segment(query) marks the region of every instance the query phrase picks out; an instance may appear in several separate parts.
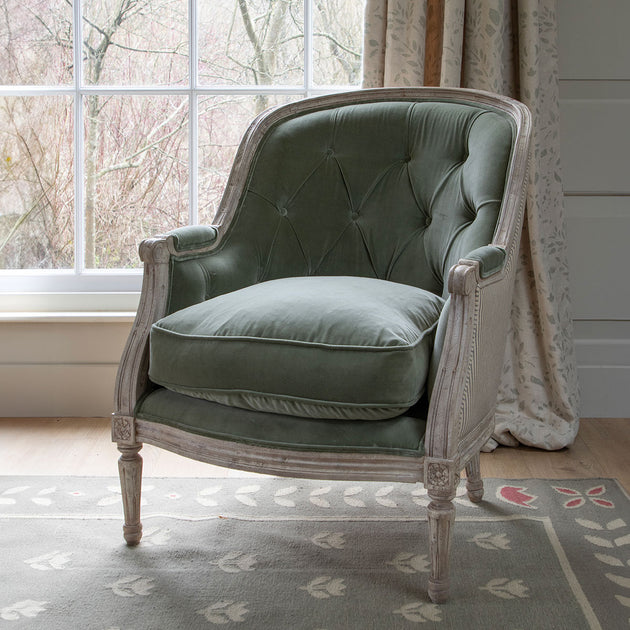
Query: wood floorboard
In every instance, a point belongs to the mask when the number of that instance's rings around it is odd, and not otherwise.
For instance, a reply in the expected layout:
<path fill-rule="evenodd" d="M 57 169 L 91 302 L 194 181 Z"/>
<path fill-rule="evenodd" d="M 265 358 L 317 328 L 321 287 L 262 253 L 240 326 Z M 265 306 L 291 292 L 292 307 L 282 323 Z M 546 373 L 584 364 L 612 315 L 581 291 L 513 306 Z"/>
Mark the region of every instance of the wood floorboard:
<path fill-rule="evenodd" d="M 60 475 L 83 476 L 117 476 L 118 451 L 110 439 L 108 418 L 0 418 L 0 475 Z M 630 493 L 630 419 L 583 419 L 575 442 L 570 448 L 549 452 L 527 447 L 509 448 L 500 446 L 494 453 L 482 454 L 482 472 L 483 476 L 509 479 L 532 478 L 566 479 L 604 477 L 617 479 Z M 144 462 L 144 475 L 148 477 L 248 477 L 257 475 L 217 467 L 187 459 L 146 444 L 142 451 Z"/>

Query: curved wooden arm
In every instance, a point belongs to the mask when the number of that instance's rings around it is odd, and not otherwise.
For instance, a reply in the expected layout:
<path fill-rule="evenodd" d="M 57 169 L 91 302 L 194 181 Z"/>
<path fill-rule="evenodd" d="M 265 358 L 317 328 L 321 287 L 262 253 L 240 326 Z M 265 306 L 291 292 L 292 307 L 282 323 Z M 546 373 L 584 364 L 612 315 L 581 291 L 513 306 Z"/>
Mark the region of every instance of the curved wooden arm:
<path fill-rule="evenodd" d="M 148 376 L 148 345 L 149 335 L 152 324 L 165 315 L 168 296 L 170 254 L 166 236 L 161 236 L 143 241 L 140 246 L 140 257 L 144 263 L 144 272 L 140 302 L 135 320 L 123 351 L 116 378 L 115 393 L 115 415 L 133 417 L 134 408 L 138 400 L 150 387 Z"/>
<path fill-rule="evenodd" d="M 425 448 L 427 456 L 452 460 L 464 465 L 492 433 L 497 391 L 502 368 L 512 299 L 513 277 L 513 265 L 505 265 L 491 274 L 482 274 L 480 261 L 463 259 L 451 269 L 448 280 L 451 301 L 445 341 L 430 402 Z"/>
<path fill-rule="evenodd" d="M 213 250 L 218 236 L 218 230 L 213 226 L 189 226 L 174 230 L 165 235 L 158 236 L 142 241 L 139 247 L 139 255 L 144 264 L 144 271 L 140 302 L 133 326 L 122 355 L 116 380 L 115 393 L 115 415 L 132 417 L 136 403 L 150 388 L 148 376 L 148 351 L 149 335 L 152 324 L 166 315 L 170 292 L 170 264 L 173 259 L 181 260 L 202 255 Z"/>

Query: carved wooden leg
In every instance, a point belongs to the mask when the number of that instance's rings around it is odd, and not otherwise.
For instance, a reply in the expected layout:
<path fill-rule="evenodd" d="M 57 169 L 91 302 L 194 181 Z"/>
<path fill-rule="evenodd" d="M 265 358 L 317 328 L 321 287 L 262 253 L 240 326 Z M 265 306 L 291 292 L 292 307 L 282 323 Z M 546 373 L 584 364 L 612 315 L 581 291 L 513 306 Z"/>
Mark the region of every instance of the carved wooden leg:
<path fill-rule="evenodd" d="M 123 535 L 128 545 L 133 546 L 138 544 L 142 536 L 142 525 L 140 519 L 141 486 L 142 478 L 142 459 L 139 454 L 142 444 L 129 445 L 118 443 L 118 449 L 121 453 L 118 464 L 122 495 L 124 515 Z"/>
<path fill-rule="evenodd" d="M 478 452 L 470 461 L 466 467 L 466 472 L 467 478 L 466 485 L 470 501 L 476 503 L 482 500 L 484 492 L 483 480 L 481 476 L 480 467 L 480 455 Z"/>
<path fill-rule="evenodd" d="M 428 507 L 431 565 L 431 572 L 429 580 L 428 595 L 433 603 L 443 603 L 448 599 L 450 583 L 449 578 L 449 559 L 452 533 L 455 517 L 455 509 L 451 499 L 446 499 L 442 497 L 432 497 L 429 490 L 429 495 L 432 499 Z"/>

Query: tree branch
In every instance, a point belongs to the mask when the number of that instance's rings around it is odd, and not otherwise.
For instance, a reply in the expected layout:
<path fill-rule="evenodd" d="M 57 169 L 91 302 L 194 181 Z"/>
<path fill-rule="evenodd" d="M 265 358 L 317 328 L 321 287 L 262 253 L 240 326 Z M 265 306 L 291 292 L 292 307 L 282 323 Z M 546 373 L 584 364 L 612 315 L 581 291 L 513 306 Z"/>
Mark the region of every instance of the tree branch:
<path fill-rule="evenodd" d="M 128 156 L 122 161 L 99 170 L 96 174 L 96 178 L 99 179 L 105 175 L 115 171 L 131 168 L 137 168 L 141 166 L 148 151 L 159 146 L 165 140 L 173 136 L 186 126 L 188 118 L 184 118 L 173 130 L 161 136 L 152 142 L 140 148 L 140 149 Z M 181 105 L 173 114 L 160 125 L 152 130 L 151 134 L 148 137 L 166 124 L 181 109 Z M 141 157 L 140 161 L 135 163 L 132 161 Z"/>
<path fill-rule="evenodd" d="M 238 0 L 239 8 L 248 37 L 254 47 L 256 58 L 262 58 L 263 52 L 260 43 L 253 26 L 246 0 Z"/>

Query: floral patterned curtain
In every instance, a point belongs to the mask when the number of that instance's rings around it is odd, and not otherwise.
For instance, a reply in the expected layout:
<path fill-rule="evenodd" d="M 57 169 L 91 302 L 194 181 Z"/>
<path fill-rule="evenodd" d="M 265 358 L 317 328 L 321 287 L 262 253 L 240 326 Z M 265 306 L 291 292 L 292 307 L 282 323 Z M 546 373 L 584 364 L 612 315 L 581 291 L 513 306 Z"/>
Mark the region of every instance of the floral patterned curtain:
<path fill-rule="evenodd" d="M 474 88 L 511 96 L 529 105 L 533 116 L 533 137 L 532 160 L 524 226 L 504 371 L 498 401 L 493 449 L 497 443 L 514 446 L 519 443 L 549 449 L 559 449 L 572 443 L 578 430 L 578 388 L 573 342 L 559 156 L 559 110 L 556 0 L 367 0 L 364 43 L 364 87 L 431 85 Z"/>

